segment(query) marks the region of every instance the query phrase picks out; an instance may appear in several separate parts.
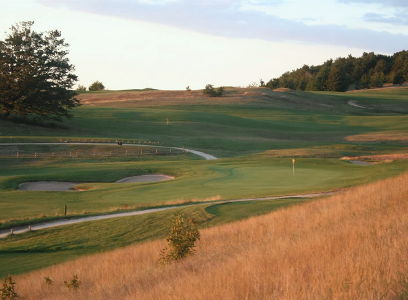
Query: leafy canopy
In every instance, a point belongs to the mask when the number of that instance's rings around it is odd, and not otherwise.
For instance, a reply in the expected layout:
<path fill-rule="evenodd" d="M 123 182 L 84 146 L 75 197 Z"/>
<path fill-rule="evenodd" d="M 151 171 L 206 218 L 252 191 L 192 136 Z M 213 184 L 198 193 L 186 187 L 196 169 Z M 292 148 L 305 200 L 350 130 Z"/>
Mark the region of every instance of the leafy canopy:
<path fill-rule="evenodd" d="M 197 222 L 192 219 L 188 219 L 185 215 L 178 213 L 173 217 L 171 230 L 166 240 L 167 240 L 170 249 L 167 254 L 167 249 L 163 249 L 160 256 L 160 263 L 166 263 L 175 260 L 179 260 L 184 258 L 188 255 L 194 253 L 195 242 L 200 239 L 200 234 L 197 228 Z"/>
<path fill-rule="evenodd" d="M 74 68 L 67 58 L 68 51 L 65 49 L 69 46 L 61 36 L 60 32 L 56 30 L 40 33 L 36 32 L 31 29 L 34 23 L 30 21 L 16 24 L 12 26 L 4 41 L 0 41 L 0 113 L 6 118 L 14 114 L 21 116 L 32 114 L 43 119 L 53 119 L 59 121 L 64 117 L 71 118 L 73 116 L 68 112 L 73 108 L 80 106 L 79 100 L 75 98 L 76 93 L 71 89 L 77 80 L 77 76 L 73 74 Z"/>
<path fill-rule="evenodd" d="M 89 91 L 100 91 L 105 89 L 105 87 L 102 82 L 98 81 L 93 82 L 90 86 L 88 87 Z"/>
<path fill-rule="evenodd" d="M 224 91 L 224 87 L 219 87 L 218 90 L 215 90 L 213 85 L 212 84 L 208 84 L 204 87 L 206 88 L 202 92 L 210 97 L 222 97 L 222 95 Z"/>

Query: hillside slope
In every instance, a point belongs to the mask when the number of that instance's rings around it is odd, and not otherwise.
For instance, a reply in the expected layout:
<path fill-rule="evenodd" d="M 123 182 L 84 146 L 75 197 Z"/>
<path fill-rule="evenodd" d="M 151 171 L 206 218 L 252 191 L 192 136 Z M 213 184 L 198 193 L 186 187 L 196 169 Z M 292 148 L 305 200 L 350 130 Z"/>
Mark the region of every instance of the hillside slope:
<path fill-rule="evenodd" d="M 17 293 L 27 299 L 218 299 L 394 299 L 407 293 L 408 260 L 406 254 L 408 250 L 407 230 L 408 226 L 408 173 L 401 176 L 355 188 L 336 196 L 274 212 L 264 216 L 202 231 L 202 238 L 198 245 L 196 254 L 181 262 L 164 267 L 158 266 L 157 260 L 165 242 L 158 241 L 79 259 L 79 260 L 17 277 Z M 76 273 L 83 284 L 76 292 L 69 291 L 60 283 L 70 278 Z M 45 287 L 42 279 L 47 276 L 56 282 L 55 286 Z"/>

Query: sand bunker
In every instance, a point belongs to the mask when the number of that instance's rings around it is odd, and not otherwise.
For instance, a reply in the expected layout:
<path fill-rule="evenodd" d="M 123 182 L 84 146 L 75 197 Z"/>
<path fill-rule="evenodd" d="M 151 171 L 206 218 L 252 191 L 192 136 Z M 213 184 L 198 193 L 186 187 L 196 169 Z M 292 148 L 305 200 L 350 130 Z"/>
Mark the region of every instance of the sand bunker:
<path fill-rule="evenodd" d="M 26 182 L 20 184 L 18 190 L 25 191 L 74 191 L 73 186 L 84 183 L 86 182 L 71 182 L 49 181 L 38 181 L 36 182 Z M 134 176 L 125 178 L 118 181 L 115 183 L 135 183 L 150 182 L 154 182 L 172 179 L 175 178 L 170 176 L 164 175 L 142 175 L 140 176 Z"/>
<path fill-rule="evenodd" d="M 19 186 L 18 190 L 27 191 L 66 191 L 70 190 L 73 186 L 83 183 L 84 182 L 69 182 L 47 181 L 39 181 L 37 182 L 29 182 L 21 183 Z"/>
<path fill-rule="evenodd" d="M 131 183 L 148 182 L 152 182 L 161 181 L 165 180 L 174 179 L 174 177 L 165 175 L 142 175 L 140 176 L 134 176 L 125 178 L 118 181 L 115 183 Z"/>

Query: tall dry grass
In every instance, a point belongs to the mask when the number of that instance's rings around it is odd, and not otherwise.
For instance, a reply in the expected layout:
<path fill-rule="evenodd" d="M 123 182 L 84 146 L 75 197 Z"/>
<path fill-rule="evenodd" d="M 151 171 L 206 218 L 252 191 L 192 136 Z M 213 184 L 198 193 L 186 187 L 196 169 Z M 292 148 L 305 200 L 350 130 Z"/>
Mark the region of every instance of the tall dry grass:
<path fill-rule="evenodd" d="M 17 277 L 17 292 L 26 299 L 221 299 L 394 299 L 403 293 L 408 272 L 408 173 L 398 177 L 351 189 L 339 195 L 278 211 L 263 216 L 202 231 L 196 254 L 179 263 L 161 267 L 157 263 L 160 251 L 165 245 L 165 241 L 156 241 L 111 252 L 87 257 Z M 76 273 L 83 284 L 77 292 L 70 291 L 60 283 L 70 278 Z M 57 283 L 51 287 L 44 286 L 43 279 L 47 275 Z"/>

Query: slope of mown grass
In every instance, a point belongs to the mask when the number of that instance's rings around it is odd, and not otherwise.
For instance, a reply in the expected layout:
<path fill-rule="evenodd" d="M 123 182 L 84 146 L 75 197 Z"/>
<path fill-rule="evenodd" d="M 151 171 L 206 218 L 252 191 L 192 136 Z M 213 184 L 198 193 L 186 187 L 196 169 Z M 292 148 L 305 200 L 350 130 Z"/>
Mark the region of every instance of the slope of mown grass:
<path fill-rule="evenodd" d="M 357 93 L 316 93 L 293 91 L 284 93 L 274 92 L 268 89 L 239 89 L 229 88 L 225 97 L 215 99 L 205 97 L 199 90 L 191 93 L 162 91 L 139 92 L 91 93 L 80 94 L 85 105 L 74 110 L 74 118 L 54 128 L 39 127 L 0 121 L 1 135 L 0 141 L 5 142 L 19 140 L 19 136 L 25 136 L 24 140 L 38 140 L 46 138 L 56 141 L 62 138 L 90 138 L 129 139 L 165 142 L 169 145 L 182 146 L 205 151 L 220 157 L 234 156 L 274 149 L 305 147 L 345 142 L 344 137 L 383 130 L 407 130 L 406 113 L 408 113 L 407 88 L 395 89 L 388 92 L 372 91 Z M 346 104 L 350 100 L 363 101 L 361 105 L 368 105 L 366 109 L 357 108 Z"/>
<path fill-rule="evenodd" d="M 162 158 L 157 160 L 136 160 L 132 158 L 94 160 L 68 159 L 59 160 L 47 159 L 43 160 L 27 159 L 23 160 L 9 159 L 0 172 L 0 222 L 5 226 L 9 221 L 48 216 L 63 215 L 64 205 L 68 206 L 68 215 L 109 211 L 123 209 L 123 207 L 136 208 L 195 201 L 205 201 L 213 199 L 239 199 L 249 197 L 260 197 L 286 195 L 323 191 L 365 183 L 374 180 L 396 175 L 405 170 L 408 162 L 404 161 L 366 166 L 358 166 L 336 159 L 296 158 L 295 175 L 293 177 L 291 158 L 272 158 L 267 155 L 253 155 L 255 156 L 209 161 L 180 159 L 176 160 Z M 73 192 L 56 192 L 22 191 L 15 190 L 19 183 L 43 180 L 87 182 L 76 187 L 87 191 Z M 128 184 L 112 183 L 126 177 L 144 174 L 161 174 L 172 175 L 176 179 L 159 182 Z"/>
<path fill-rule="evenodd" d="M 50 268 L 15 277 L 18 294 L 27 299 L 48 299 L 59 300 L 76 298 L 81 299 L 162 299 L 168 297 L 182 300 L 187 294 L 189 299 L 390 299 L 404 299 L 407 292 L 408 261 L 406 257 L 408 246 L 406 231 L 408 224 L 408 174 L 351 189 L 345 193 L 281 210 L 262 216 L 201 231 L 201 239 L 197 244 L 196 253 L 183 261 L 163 267 L 157 264 L 158 254 L 165 245 L 165 240 L 150 242 L 80 259 Z M 75 273 L 83 283 L 77 291 L 71 292 L 61 284 Z M 57 283 L 49 289 L 44 286 L 43 279 L 47 275 Z"/>

